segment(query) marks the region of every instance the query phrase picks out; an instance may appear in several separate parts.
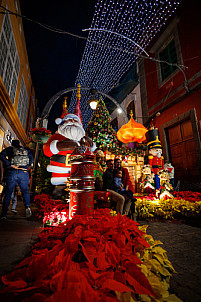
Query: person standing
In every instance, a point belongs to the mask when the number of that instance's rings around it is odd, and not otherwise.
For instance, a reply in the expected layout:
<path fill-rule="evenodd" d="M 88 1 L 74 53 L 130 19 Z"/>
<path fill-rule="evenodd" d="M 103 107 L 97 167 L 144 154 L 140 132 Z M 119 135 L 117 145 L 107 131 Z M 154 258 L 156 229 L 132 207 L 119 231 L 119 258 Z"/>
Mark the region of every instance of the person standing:
<path fill-rule="evenodd" d="M 29 182 L 29 176 L 28 169 L 34 160 L 30 150 L 20 145 L 19 140 L 13 140 L 11 147 L 5 148 L 0 154 L 0 159 L 3 163 L 6 176 L 6 180 L 5 197 L 3 203 L 2 211 L 1 215 L 1 219 L 6 219 L 7 213 L 10 203 L 11 197 L 15 187 L 16 183 L 19 185 L 22 194 L 23 200 L 25 207 L 26 217 L 29 218 L 32 214 L 30 207 L 30 198 L 28 186 Z"/>
<path fill-rule="evenodd" d="M 112 201 L 116 202 L 117 203 L 116 207 L 116 211 L 122 215 L 123 213 L 123 209 L 125 201 L 125 197 L 120 194 L 114 191 L 114 176 L 113 172 L 114 168 L 114 163 L 112 159 L 110 159 L 106 161 L 107 168 L 105 172 L 103 174 L 103 190 L 111 193 Z"/>

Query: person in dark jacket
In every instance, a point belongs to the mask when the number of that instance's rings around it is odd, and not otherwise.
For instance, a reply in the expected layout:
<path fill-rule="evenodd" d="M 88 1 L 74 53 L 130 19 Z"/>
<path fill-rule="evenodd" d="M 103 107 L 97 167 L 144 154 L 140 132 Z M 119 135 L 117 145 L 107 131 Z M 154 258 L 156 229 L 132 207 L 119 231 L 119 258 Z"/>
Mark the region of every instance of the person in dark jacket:
<path fill-rule="evenodd" d="M 105 172 L 103 174 L 103 190 L 107 191 L 111 193 L 112 200 L 117 203 L 116 207 L 116 211 L 121 214 L 123 214 L 123 209 L 125 201 L 125 197 L 120 194 L 114 191 L 114 176 L 113 172 L 114 168 L 114 163 L 112 159 L 106 161 L 107 168 Z"/>
<path fill-rule="evenodd" d="M 32 215 L 30 207 L 30 197 L 28 187 L 29 182 L 29 178 L 28 167 L 32 164 L 34 160 L 30 150 L 20 145 L 19 140 L 12 140 L 12 146 L 4 149 L 0 154 L 0 160 L 3 162 L 4 170 L 6 174 L 6 187 L 5 191 L 6 191 L 1 214 L 1 219 L 6 219 L 7 212 L 9 207 L 10 203 L 11 196 L 14 190 L 16 183 L 18 184 L 21 190 L 27 218 Z"/>

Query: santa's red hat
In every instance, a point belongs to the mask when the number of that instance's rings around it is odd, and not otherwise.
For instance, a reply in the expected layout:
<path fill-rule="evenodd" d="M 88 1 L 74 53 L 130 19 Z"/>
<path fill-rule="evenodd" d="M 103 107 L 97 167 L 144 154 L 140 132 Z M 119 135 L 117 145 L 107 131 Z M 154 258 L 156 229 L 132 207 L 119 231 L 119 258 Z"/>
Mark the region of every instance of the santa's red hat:
<path fill-rule="evenodd" d="M 61 118 L 57 118 L 55 121 L 56 124 L 59 125 L 66 121 L 66 120 L 74 118 L 75 119 L 79 122 L 80 125 L 82 125 L 81 111 L 80 106 L 80 101 L 79 101 L 81 96 L 80 91 L 80 84 L 78 84 L 78 88 L 76 97 L 77 99 L 76 105 L 75 107 L 74 114 L 68 113 L 67 108 L 67 97 L 64 98 L 63 108 L 63 112 L 62 113 Z"/>
<path fill-rule="evenodd" d="M 81 122 L 82 125 L 81 111 L 80 106 L 80 102 L 78 98 L 77 100 L 74 112 L 74 114 L 78 116 Z"/>
<path fill-rule="evenodd" d="M 80 106 L 79 101 L 78 99 L 75 107 L 74 115 L 73 113 L 68 113 L 66 103 L 63 105 L 63 111 L 61 117 L 62 118 L 57 118 L 55 121 L 55 122 L 57 125 L 61 125 L 63 123 L 67 120 L 72 118 L 78 121 L 80 125 L 82 125 L 81 114 Z"/>

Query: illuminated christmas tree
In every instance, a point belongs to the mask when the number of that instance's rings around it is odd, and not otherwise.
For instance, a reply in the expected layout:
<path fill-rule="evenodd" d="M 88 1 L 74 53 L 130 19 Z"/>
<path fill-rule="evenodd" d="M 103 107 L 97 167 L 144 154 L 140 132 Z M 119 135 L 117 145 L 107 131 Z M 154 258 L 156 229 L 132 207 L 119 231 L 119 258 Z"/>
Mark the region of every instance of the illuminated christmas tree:
<path fill-rule="evenodd" d="M 97 107 L 93 115 L 86 131 L 87 136 L 88 136 L 92 139 L 95 144 L 96 142 L 97 149 L 100 149 L 104 151 L 116 146 L 118 143 L 115 130 L 112 127 L 110 121 L 111 119 L 109 113 L 103 100 L 101 98 L 98 103 Z"/>
<path fill-rule="evenodd" d="M 103 100 L 101 98 L 98 103 L 97 107 L 93 115 L 86 131 L 86 135 L 90 137 L 96 145 L 97 149 L 100 149 L 104 151 L 109 151 L 113 154 L 118 155 L 116 156 L 121 155 L 125 156 L 130 155 L 143 155 L 143 151 L 141 148 L 137 149 L 130 148 L 126 145 L 121 143 L 117 138 L 115 130 L 112 127 L 110 121 L 111 119 L 109 113 Z"/>

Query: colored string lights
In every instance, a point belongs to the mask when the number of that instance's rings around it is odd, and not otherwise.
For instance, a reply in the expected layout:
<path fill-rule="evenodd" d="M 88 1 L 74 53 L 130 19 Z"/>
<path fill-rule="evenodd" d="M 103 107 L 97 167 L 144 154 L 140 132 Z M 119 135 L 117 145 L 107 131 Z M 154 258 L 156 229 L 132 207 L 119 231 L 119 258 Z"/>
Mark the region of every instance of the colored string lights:
<path fill-rule="evenodd" d="M 136 61 L 138 57 L 148 45 L 153 38 L 166 23 L 167 19 L 174 13 L 181 1 L 182 0 L 135 0 L 98 0 L 96 5 L 94 14 L 91 25 L 92 29 L 102 29 L 98 31 L 92 30 L 89 32 L 87 41 L 75 84 L 76 87 L 79 82 L 82 86 L 94 88 L 107 94 L 113 87 L 117 85 L 121 78 Z M 86 128 L 93 112 L 88 106 L 87 99 L 90 93 L 81 91 L 82 96 L 80 102 L 83 125 Z M 69 112 L 73 112 L 76 100 L 75 93 L 73 93 L 69 108 Z M 119 35 L 115 35 L 111 32 L 115 32 Z M 123 36 L 129 37 L 126 40 Z M 134 41 L 137 45 L 131 42 Z"/>

